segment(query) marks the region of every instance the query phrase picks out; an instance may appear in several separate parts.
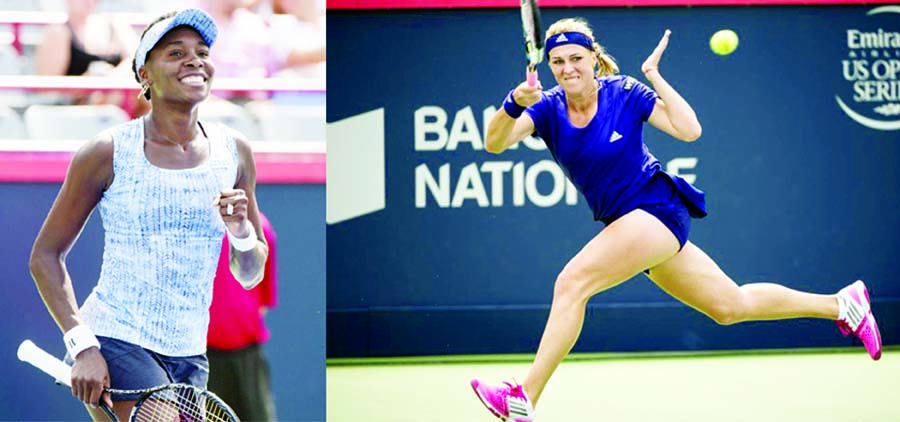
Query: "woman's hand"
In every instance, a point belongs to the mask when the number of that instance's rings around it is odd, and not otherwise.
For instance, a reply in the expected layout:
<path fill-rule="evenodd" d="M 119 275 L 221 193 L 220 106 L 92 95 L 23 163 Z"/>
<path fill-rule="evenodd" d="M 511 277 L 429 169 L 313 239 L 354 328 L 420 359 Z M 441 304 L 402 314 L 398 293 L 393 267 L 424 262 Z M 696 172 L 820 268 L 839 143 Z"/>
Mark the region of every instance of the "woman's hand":
<path fill-rule="evenodd" d="M 659 62 L 665 49 L 666 49 L 671 31 L 667 29 L 656 47 L 644 62 L 641 67 L 641 71 L 646 75 L 654 71 L 658 71 Z"/>
<path fill-rule="evenodd" d="M 98 406 L 101 399 L 112 409 L 112 404 L 109 393 L 105 392 L 103 389 L 109 386 L 109 377 L 107 365 L 104 358 L 97 348 L 90 348 L 79 353 L 72 368 L 71 387 L 73 395 L 87 405 L 94 407 Z"/>
<path fill-rule="evenodd" d="M 520 83 L 515 89 L 513 93 L 513 97 L 516 103 L 521 106 L 526 108 L 538 102 L 541 98 L 542 87 L 539 81 L 533 86 L 532 86 L 525 82 Z"/>
<path fill-rule="evenodd" d="M 253 230 L 252 226 L 248 226 L 244 221 L 248 221 L 248 210 L 249 200 L 243 189 L 231 189 L 222 191 L 220 195 L 216 197 L 212 205 L 219 208 L 219 214 L 231 233 L 239 238 L 243 238 L 249 236 L 248 230 Z"/>

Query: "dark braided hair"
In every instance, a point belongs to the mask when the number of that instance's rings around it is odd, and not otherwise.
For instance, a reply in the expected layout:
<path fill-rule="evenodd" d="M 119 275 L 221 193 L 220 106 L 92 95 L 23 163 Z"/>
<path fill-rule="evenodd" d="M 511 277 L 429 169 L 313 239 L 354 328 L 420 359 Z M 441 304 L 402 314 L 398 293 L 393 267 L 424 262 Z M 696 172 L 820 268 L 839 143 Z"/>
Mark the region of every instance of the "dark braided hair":
<path fill-rule="evenodd" d="M 170 18 L 174 16 L 179 12 L 173 11 L 162 15 L 157 18 L 146 27 L 143 31 L 139 40 L 143 40 L 143 38 L 151 27 L 156 24 L 166 19 Z M 141 79 L 136 66 L 136 60 L 134 57 L 132 60 L 132 68 L 134 76 L 137 82 L 141 84 Z M 145 99 L 148 100 L 151 98 L 149 89 L 144 94 Z"/>

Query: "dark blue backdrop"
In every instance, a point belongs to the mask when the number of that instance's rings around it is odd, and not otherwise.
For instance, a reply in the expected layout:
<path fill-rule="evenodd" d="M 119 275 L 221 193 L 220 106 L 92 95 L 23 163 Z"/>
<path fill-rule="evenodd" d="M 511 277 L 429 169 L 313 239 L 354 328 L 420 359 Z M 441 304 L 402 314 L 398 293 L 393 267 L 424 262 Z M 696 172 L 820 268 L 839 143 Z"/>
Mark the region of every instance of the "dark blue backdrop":
<path fill-rule="evenodd" d="M 273 337 L 264 349 L 269 361 L 278 416 L 281 420 L 300 421 L 325 421 L 325 293 L 324 289 L 325 251 L 324 214 L 325 190 L 323 185 L 260 185 L 257 189 L 258 202 L 274 227 L 278 239 L 279 305 L 266 316 Z M 65 388 L 56 386 L 49 378 L 16 358 L 16 348 L 23 339 L 30 338 L 41 347 L 57 356 L 62 356 L 65 351 L 59 330 L 47 311 L 29 274 L 28 258 L 32 244 L 59 188 L 59 184 L 0 184 L 0 195 L 8 199 L 7 205 L 0 208 L 0 222 L 4 241 L 0 242 L 0 272 L 6 292 L 0 299 L 0 307 L 6 315 L 0 324 L 0 358 L 7 380 L 0 388 L 0 420 L 76 420 L 85 418 L 84 409 Z M 94 214 L 67 259 L 67 267 L 72 277 L 79 304 L 84 301 L 99 276 L 103 239 L 99 217 Z"/>
<path fill-rule="evenodd" d="M 569 258 L 603 226 L 593 221 L 582 198 L 574 206 L 562 201 L 552 206 L 513 205 L 514 176 L 501 172 L 504 206 L 480 206 L 475 199 L 464 200 L 460 208 L 442 207 L 427 188 L 424 207 L 416 207 L 416 168 L 424 164 L 428 174 L 438 182 L 441 166 L 448 165 L 451 197 L 466 172 L 464 188 L 479 185 L 463 168 L 475 162 L 488 200 L 496 187 L 484 164 L 507 167 L 522 162 L 525 170 L 551 154 L 523 148 L 494 157 L 476 147 L 484 133 L 483 109 L 496 105 L 524 76 L 518 9 L 446 10 L 420 11 L 329 11 L 328 39 L 330 51 L 327 122 L 348 121 L 362 112 L 384 108 L 386 206 L 383 210 L 327 226 L 328 353 L 329 357 L 510 352 L 534 352 L 546 318 L 555 276 Z M 552 8 L 543 9 L 545 25 L 563 17 L 586 16 L 600 41 L 617 60 L 623 73 L 641 77 L 639 67 L 667 27 L 673 31 L 660 71 L 695 108 L 705 131 L 697 143 L 683 144 L 648 126 L 644 141 L 664 164 L 677 157 L 696 157 L 696 185 L 707 192 L 710 217 L 695 222 L 691 240 L 705 250 L 739 283 L 773 280 L 803 290 L 831 293 L 860 277 L 868 281 L 886 344 L 900 342 L 900 286 L 895 282 L 894 265 L 900 253 L 898 166 L 900 131 L 871 129 L 851 119 L 837 104 L 836 96 L 868 119 L 897 120 L 890 107 L 900 107 L 900 77 L 890 66 L 900 69 L 900 48 L 855 48 L 849 30 L 900 32 L 898 13 L 865 14 L 874 7 L 846 6 L 782 7 Z M 576 351 L 719 349 L 851 345 L 828 321 L 801 320 L 720 327 L 665 295 L 641 275 L 632 281 L 595 297 Z M 707 47 L 710 35 L 721 28 L 733 28 L 742 38 L 738 50 L 730 56 L 716 56 Z M 457 149 L 432 151 L 416 150 L 416 110 L 431 116 L 419 121 L 420 140 L 437 143 L 444 139 L 434 125 L 456 130 Z M 855 88 L 884 82 L 889 90 L 879 101 L 854 101 Z M 843 71 L 843 61 L 865 60 L 871 74 L 860 85 Z M 549 171 L 538 176 L 537 189 L 546 196 L 554 189 Z M 539 74 L 545 88 L 556 84 L 544 64 Z M 446 112 L 447 122 L 440 124 L 440 113 L 426 107 L 435 106 Z M 329 169 L 341 164 L 329 155 Z M 879 105 L 887 115 L 873 112 Z"/>

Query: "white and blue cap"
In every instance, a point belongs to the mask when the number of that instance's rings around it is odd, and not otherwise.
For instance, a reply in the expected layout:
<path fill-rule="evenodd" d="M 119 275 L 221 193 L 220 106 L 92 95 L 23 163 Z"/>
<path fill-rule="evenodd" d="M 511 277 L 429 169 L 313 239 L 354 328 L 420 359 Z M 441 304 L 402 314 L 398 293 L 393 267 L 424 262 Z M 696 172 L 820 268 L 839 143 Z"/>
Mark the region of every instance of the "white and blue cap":
<path fill-rule="evenodd" d="M 216 39 L 218 31 L 218 29 L 212 17 L 204 11 L 196 8 L 190 8 L 179 12 L 175 15 L 153 24 L 141 39 L 135 54 L 135 71 L 144 66 L 148 53 L 159 41 L 164 35 L 174 28 L 185 25 L 193 28 L 200 34 L 206 44 L 211 47 Z"/>

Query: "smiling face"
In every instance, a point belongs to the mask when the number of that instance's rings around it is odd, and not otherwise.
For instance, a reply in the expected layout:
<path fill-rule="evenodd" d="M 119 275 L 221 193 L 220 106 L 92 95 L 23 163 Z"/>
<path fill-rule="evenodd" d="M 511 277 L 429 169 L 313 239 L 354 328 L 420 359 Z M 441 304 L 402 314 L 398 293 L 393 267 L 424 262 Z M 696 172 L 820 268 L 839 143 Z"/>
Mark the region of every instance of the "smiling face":
<path fill-rule="evenodd" d="M 195 104 L 203 101 L 209 96 L 211 83 L 215 72 L 214 66 L 210 58 L 210 48 L 196 30 L 187 26 L 180 26 L 171 30 L 163 36 L 148 54 L 146 63 L 141 72 L 143 79 L 151 82 L 150 90 L 152 99 L 179 102 L 186 102 Z"/>
<path fill-rule="evenodd" d="M 549 53 L 549 66 L 558 84 L 568 93 L 581 93 L 595 87 L 594 80 L 594 68 L 596 64 L 596 57 L 588 49 L 576 44 L 565 44 L 553 48 Z"/>

